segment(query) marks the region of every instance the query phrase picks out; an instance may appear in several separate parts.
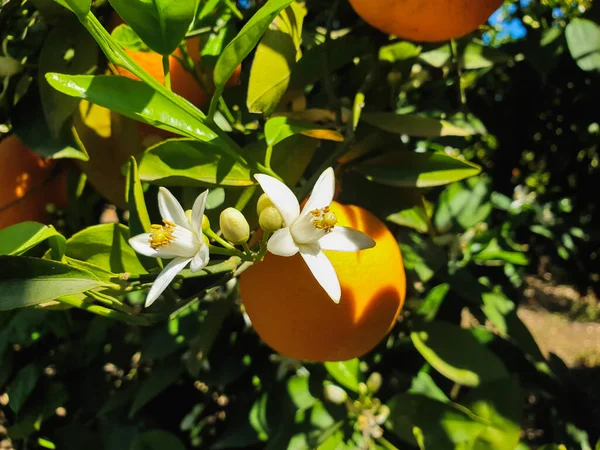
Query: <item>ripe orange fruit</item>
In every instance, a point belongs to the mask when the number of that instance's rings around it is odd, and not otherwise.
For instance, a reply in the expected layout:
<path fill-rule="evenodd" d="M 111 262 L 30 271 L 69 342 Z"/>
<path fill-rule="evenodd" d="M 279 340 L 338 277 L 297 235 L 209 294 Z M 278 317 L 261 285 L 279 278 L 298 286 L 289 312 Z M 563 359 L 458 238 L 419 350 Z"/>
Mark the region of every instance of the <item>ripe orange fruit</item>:
<path fill-rule="evenodd" d="M 240 285 L 242 301 L 257 333 L 270 347 L 282 354 L 293 358 L 315 361 L 343 361 L 364 355 L 383 339 L 393 326 L 404 302 L 406 282 L 402 257 L 396 240 L 385 224 L 365 209 L 333 202 L 331 207 L 338 219 L 338 224 L 355 228 L 371 236 L 377 243 L 374 248 L 357 252 L 325 252 L 335 268 L 342 288 L 342 296 L 338 305 L 333 302 L 314 278 L 300 255 L 281 257 L 269 253 L 262 262 L 255 264 L 241 274 Z"/>
<path fill-rule="evenodd" d="M 431 42 L 447 40 L 465 35 L 475 30 L 486 21 L 493 12 L 501 6 L 504 0 L 360 0 L 349 0 L 352 6 L 359 16 L 372 26 L 386 33 L 405 39 Z"/>
<path fill-rule="evenodd" d="M 66 172 L 63 171 L 56 176 L 53 172 L 55 161 L 48 159 L 43 159 L 24 145 L 16 135 L 11 135 L 0 142 L 0 202 L 0 229 L 25 221 L 36 221 L 44 223 L 49 220 L 49 215 L 46 210 L 46 204 L 51 203 L 63 208 L 67 204 Z"/>

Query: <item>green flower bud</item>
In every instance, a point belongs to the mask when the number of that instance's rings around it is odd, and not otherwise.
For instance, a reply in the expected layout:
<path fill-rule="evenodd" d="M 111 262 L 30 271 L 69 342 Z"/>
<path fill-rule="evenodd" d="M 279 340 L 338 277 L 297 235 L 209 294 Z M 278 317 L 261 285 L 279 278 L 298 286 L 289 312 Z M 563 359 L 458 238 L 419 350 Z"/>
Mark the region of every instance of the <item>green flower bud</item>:
<path fill-rule="evenodd" d="M 265 231 L 271 232 L 275 232 L 283 226 L 283 219 L 280 213 L 276 208 L 272 206 L 268 206 L 262 210 L 259 216 L 259 224 L 261 228 Z"/>
<path fill-rule="evenodd" d="M 242 213 L 234 208 L 230 207 L 221 212 L 220 217 L 220 227 L 223 232 L 224 238 L 236 245 L 244 243 L 249 239 L 250 229 L 248 222 Z"/>
<path fill-rule="evenodd" d="M 348 397 L 347 393 L 341 388 L 333 384 L 324 384 L 324 395 L 325 399 L 332 403 L 340 405 L 344 403 Z"/>
<path fill-rule="evenodd" d="M 373 372 L 369 377 L 366 382 L 368 390 L 372 393 L 377 393 L 380 388 L 382 384 L 382 378 L 381 374 L 377 372 Z"/>
<path fill-rule="evenodd" d="M 191 224 L 192 221 L 192 211 L 193 210 L 189 209 L 185 211 L 185 212 L 186 217 Z"/>
<path fill-rule="evenodd" d="M 366 384 L 362 382 L 358 384 L 358 393 L 362 396 L 366 396 L 368 392 L 368 389 Z"/>
<path fill-rule="evenodd" d="M 273 207 L 274 205 L 267 195 L 263 193 L 259 198 L 257 202 L 257 213 L 260 217 L 261 212 L 266 208 L 269 207 Z"/>
<path fill-rule="evenodd" d="M 210 230 L 210 222 L 207 216 L 205 215 L 203 215 L 202 222 L 202 230 L 204 233 L 209 230 Z"/>

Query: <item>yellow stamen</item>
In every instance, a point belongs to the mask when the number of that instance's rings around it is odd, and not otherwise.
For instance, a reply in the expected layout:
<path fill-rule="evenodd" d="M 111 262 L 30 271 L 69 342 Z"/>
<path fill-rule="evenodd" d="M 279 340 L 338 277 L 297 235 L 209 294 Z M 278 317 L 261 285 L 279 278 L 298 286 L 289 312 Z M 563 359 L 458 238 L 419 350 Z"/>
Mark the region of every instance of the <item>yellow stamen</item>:
<path fill-rule="evenodd" d="M 164 225 L 159 225 L 155 224 L 151 225 L 152 230 L 151 235 L 149 241 L 151 248 L 155 250 L 159 248 L 163 247 L 170 243 L 174 238 L 173 233 L 176 226 L 175 224 L 167 220 L 163 220 Z"/>
<path fill-rule="evenodd" d="M 323 230 L 328 233 L 332 231 L 337 223 L 337 218 L 335 214 L 331 211 L 329 205 L 321 209 L 310 210 L 311 215 L 315 218 L 312 222 L 316 229 Z"/>

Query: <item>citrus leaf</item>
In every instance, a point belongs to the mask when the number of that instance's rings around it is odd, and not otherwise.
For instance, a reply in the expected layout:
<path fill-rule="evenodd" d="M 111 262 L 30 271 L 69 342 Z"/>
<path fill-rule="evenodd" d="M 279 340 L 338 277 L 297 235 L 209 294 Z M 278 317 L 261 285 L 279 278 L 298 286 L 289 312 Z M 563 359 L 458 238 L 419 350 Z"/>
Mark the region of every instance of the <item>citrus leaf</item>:
<path fill-rule="evenodd" d="M 294 0 L 268 0 L 253 16 L 244 26 L 233 40 L 224 49 L 215 66 L 214 73 L 215 92 L 211 101 L 210 111 L 215 111 L 217 103 L 223 92 L 225 85 L 237 67 L 258 43 L 261 37 L 278 14 L 285 8 L 291 4 Z"/>
<path fill-rule="evenodd" d="M 214 132 L 201 121 L 143 82 L 120 76 L 88 75 L 65 75 L 57 73 L 47 73 L 46 78 L 52 87 L 65 94 L 84 99 L 132 118 L 159 128 L 210 143 L 217 146 L 227 146 Z"/>
<path fill-rule="evenodd" d="M 86 271 L 80 270 L 58 262 L 22 256 L 0 256 L 0 265 L 3 269 L 0 274 L 0 290 L 2 294 L 0 301 L 0 311 L 36 305 L 66 295 L 84 292 L 91 289 L 105 286 L 105 284 L 92 274 Z"/>
<path fill-rule="evenodd" d="M 42 373 L 41 369 L 36 363 L 32 362 L 27 365 L 18 371 L 14 378 L 8 387 L 7 392 L 10 397 L 9 407 L 16 413 L 19 413 L 26 400 L 33 391 Z"/>
<path fill-rule="evenodd" d="M 417 57 L 421 52 L 421 47 L 409 42 L 403 41 L 389 45 L 379 48 L 379 60 L 386 61 L 392 63 Z"/>
<path fill-rule="evenodd" d="M 491 67 L 496 64 L 504 63 L 512 60 L 512 56 L 495 48 L 471 41 L 463 48 L 459 48 L 459 53 L 461 57 L 461 64 L 464 69 L 469 70 L 481 69 Z M 422 52 L 419 56 L 420 60 L 434 67 L 440 68 L 450 61 L 451 55 L 449 45 L 445 45 L 426 52 Z"/>
<path fill-rule="evenodd" d="M 91 0 L 54 0 L 59 4 L 68 9 L 72 11 L 80 18 L 87 16 L 90 10 L 91 6 Z"/>
<path fill-rule="evenodd" d="M 49 72 L 58 72 L 66 74 L 74 74 L 89 73 L 97 64 L 99 49 L 95 41 L 83 26 L 73 17 L 65 17 L 54 26 L 44 41 L 40 54 L 39 61 L 38 82 L 43 110 L 49 129 L 54 137 L 58 137 L 63 126 L 70 118 L 78 103 L 77 99 L 63 94 L 52 88 L 45 79 L 45 74 Z"/>
<path fill-rule="evenodd" d="M 151 224 L 144 197 L 144 193 L 138 171 L 137 163 L 134 157 L 130 157 L 129 166 L 127 179 L 126 198 L 129 208 L 129 218 L 128 223 L 131 235 L 136 235 L 141 234 L 150 230 Z"/>
<path fill-rule="evenodd" d="M 109 223 L 89 227 L 75 234 L 67 241 L 66 256 L 78 260 L 88 262 L 113 273 L 123 273 L 127 272 L 136 274 L 147 273 L 132 247 L 127 242 L 130 236 L 128 228 L 120 224 Z"/>
<path fill-rule="evenodd" d="M 351 360 L 342 362 L 328 362 L 324 363 L 325 368 L 327 371 L 338 383 L 354 392 L 358 392 L 358 387 L 362 377 L 362 373 L 360 371 L 360 361 L 356 358 Z"/>
<path fill-rule="evenodd" d="M 448 156 L 442 153 L 419 153 L 403 151 L 393 152 L 368 161 L 355 167 L 356 170 L 370 180 L 386 185 L 398 187 L 416 187 L 420 188 L 444 185 L 477 175 L 481 172 L 481 168 L 473 163 Z"/>
<path fill-rule="evenodd" d="M 53 245 L 57 246 L 58 252 L 54 259 L 60 260 L 64 252 L 64 248 L 66 240 L 53 226 L 49 226 L 36 222 L 22 222 L 0 230 L 0 255 L 21 255 L 42 242 L 48 239 L 53 239 Z"/>
<path fill-rule="evenodd" d="M 142 382 L 132 403 L 129 413 L 129 418 L 131 418 L 142 408 L 155 397 L 178 380 L 181 374 L 182 367 L 175 367 L 167 366 L 153 370 L 147 379 Z"/>
<path fill-rule="evenodd" d="M 198 5 L 198 0 L 175 1 L 171 0 L 108 0 L 119 15 L 153 51 L 163 55 L 168 55 L 174 52 L 185 36 L 194 18 Z"/>
<path fill-rule="evenodd" d="M 268 145 L 273 146 L 287 138 L 295 134 L 301 134 L 318 139 L 340 142 L 344 140 L 343 136 L 335 130 L 324 129 L 316 124 L 299 121 L 282 116 L 278 116 L 268 120 L 265 125 L 265 138 Z"/>
<path fill-rule="evenodd" d="M 590 20 L 579 18 L 575 18 L 570 21 L 565 30 L 565 35 L 568 47 L 572 57 L 581 69 L 587 71 L 600 71 L 600 26 L 594 22 Z"/>
<path fill-rule="evenodd" d="M 111 38 L 121 46 L 125 49 L 135 51 L 148 51 L 150 50 L 147 45 L 146 45 L 129 25 L 125 24 L 119 24 L 111 33 Z"/>
<path fill-rule="evenodd" d="M 169 139 L 150 148 L 139 157 L 139 171 L 140 179 L 166 186 L 247 186 L 256 184 L 251 177 L 249 169 L 236 162 L 226 154 L 205 143 L 189 139 Z"/>
<path fill-rule="evenodd" d="M 463 385 L 475 387 L 483 383 L 507 377 L 508 373 L 500 360 L 474 337 L 470 331 L 444 322 L 430 322 L 420 326 L 418 330 L 411 332 L 411 338 L 416 348 L 430 365 L 446 377 L 455 382 Z"/>
<path fill-rule="evenodd" d="M 392 133 L 418 137 L 431 138 L 447 136 L 467 136 L 477 134 L 476 130 L 469 126 L 461 127 L 444 120 L 440 120 L 432 118 L 414 115 L 405 114 L 401 115 L 392 113 L 378 112 L 371 113 L 363 112 L 360 118 L 371 125 Z"/>

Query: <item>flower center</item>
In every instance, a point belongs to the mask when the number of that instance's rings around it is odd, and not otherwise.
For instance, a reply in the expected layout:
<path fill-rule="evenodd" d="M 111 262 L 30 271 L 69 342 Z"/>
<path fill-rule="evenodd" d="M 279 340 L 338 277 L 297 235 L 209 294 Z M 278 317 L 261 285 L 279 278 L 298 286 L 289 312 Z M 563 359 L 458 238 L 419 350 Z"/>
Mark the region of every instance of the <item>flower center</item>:
<path fill-rule="evenodd" d="M 151 225 L 152 230 L 151 235 L 149 241 L 151 248 L 155 250 L 164 246 L 167 245 L 174 240 L 173 232 L 174 232 L 176 225 L 169 221 L 163 219 L 164 225 L 159 225 L 155 224 Z"/>
<path fill-rule="evenodd" d="M 311 210 L 310 213 L 313 217 L 312 222 L 315 228 L 319 230 L 323 230 L 328 233 L 332 231 L 337 223 L 337 218 L 335 214 L 331 211 L 329 206 L 319 209 Z"/>

